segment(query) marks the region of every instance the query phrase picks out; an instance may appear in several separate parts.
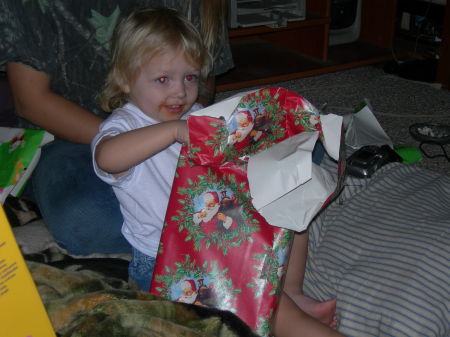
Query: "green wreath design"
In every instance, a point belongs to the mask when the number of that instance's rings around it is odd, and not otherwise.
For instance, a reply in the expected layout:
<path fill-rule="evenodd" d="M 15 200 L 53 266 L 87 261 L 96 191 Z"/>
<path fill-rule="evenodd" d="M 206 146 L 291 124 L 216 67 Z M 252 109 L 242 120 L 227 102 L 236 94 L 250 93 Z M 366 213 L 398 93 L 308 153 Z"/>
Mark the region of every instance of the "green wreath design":
<path fill-rule="evenodd" d="M 224 120 L 223 122 L 219 123 L 211 123 L 210 125 L 216 129 L 216 133 L 212 134 L 211 133 L 212 139 L 206 142 L 205 143 L 206 146 L 210 146 L 214 148 L 214 156 L 216 157 L 218 156 L 225 151 L 227 145 L 227 141 L 228 131 L 226 127 Z"/>
<path fill-rule="evenodd" d="M 294 125 L 296 126 L 301 125 L 305 131 L 317 131 L 317 127 L 310 122 L 310 118 L 315 115 L 315 114 L 308 110 L 303 108 L 298 107 L 298 109 L 292 109 L 290 110 L 291 114 L 295 117 L 294 121 Z"/>
<path fill-rule="evenodd" d="M 214 280 L 214 285 L 215 297 L 221 300 L 220 307 L 221 309 L 236 312 L 236 310 L 233 306 L 237 294 L 241 293 L 243 290 L 233 287 L 232 279 L 227 278 L 226 275 L 229 269 L 227 268 L 219 270 L 215 261 L 210 261 L 211 271 L 208 272 L 208 262 L 206 261 L 200 266 L 196 266 L 196 260 L 192 261 L 190 255 L 186 254 L 184 262 L 175 262 L 176 269 L 172 270 L 166 265 L 164 269 L 167 274 L 158 274 L 154 277 L 156 281 L 163 285 L 155 288 L 155 290 L 163 297 L 172 301 L 170 289 L 184 279 L 198 279 L 207 277 Z"/>
<path fill-rule="evenodd" d="M 255 298 L 261 297 L 268 285 L 271 289 L 268 295 L 272 296 L 277 295 L 281 287 L 281 278 L 278 273 L 278 270 L 280 266 L 277 253 L 289 247 L 292 241 L 292 231 L 288 230 L 286 230 L 280 235 L 274 232 L 274 244 L 270 246 L 264 244 L 264 253 L 258 254 L 254 254 L 254 259 L 260 262 L 253 267 L 259 271 L 259 275 L 253 279 L 253 282 L 249 282 L 246 286 L 253 289 Z"/>
<path fill-rule="evenodd" d="M 256 330 L 257 334 L 261 336 L 267 336 L 270 334 L 272 326 L 271 325 L 271 321 L 273 317 L 274 311 L 275 310 L 271 309 L 267 317 L 258 317 L 258 324 Z"/>
<path fill-rule="evenodd" d="M 237 183 L 235 175 L 224 176 L 224 179 L 219 179 L 217 175 L 213 173 L 210 167 L 204 175 L 198 175 L 195 183 L 191 178 L 187 180 L 189 187 L 183 188 L 179 188 L 177 193 L 184 198 L 177 199 L 182 206 L 178 211 L 178 215 L 172 216 L 171 220 L 177 222 L 179 232 L 186 230 L 190 233 L 186 236 L 185 241 L 194 241 L 194 250 L 199 251 L 203 248 L 209 249 L 212 245 L 222 250 L 223 255 L 226 256 L 229 249 L 236 247 L 240 247 L 243 242 L 253 242 L 251 235 L 260 230 L 259 221 L 253 217 L 253 214 L 249 212 L 253 207 L 250 201 L 250 194 L 246 188 L 247 183 Z M 211 190 L 222 190 L 229 187 L 233 192 L 237 200 L 242 206 L 242 216 L 244 223 L 238 225 L 235 229 L 225 232 L 216 231 L 212 233 L 207 234 L 202 231 L 201 225 L 196 225 L 193 221 L 193 215 L 195 211 L 193 201 L 197 197 L 206 191 Z"/>

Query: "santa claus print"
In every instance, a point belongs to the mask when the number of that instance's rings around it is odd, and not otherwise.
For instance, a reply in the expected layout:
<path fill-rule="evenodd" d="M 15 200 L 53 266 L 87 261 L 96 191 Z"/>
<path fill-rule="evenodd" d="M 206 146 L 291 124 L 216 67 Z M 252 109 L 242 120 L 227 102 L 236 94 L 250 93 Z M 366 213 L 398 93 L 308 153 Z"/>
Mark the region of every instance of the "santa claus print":
<path fill-rule="evenodd" d="M 229 134 L 228 139 L 228 144 L 233 144 L 241 142 L 245 140 L 249 136 L 252 141 L 257 141 L 262 135 L 262 131 L 255 130 L 254 127 L 255 127 L 254 118 L 252 114 L 249 110 L 239 110 L 234 114 L 234 118 L 236 123 L 236 129 Z"/>
<path fill-rule="evenodd" d="M 217 231 L 224 231 L 234 229 L 236 226 L 236 222 L 232 217 L 227 215 L 221 211 L 221 205 L 218 192 L 214 191 L 210 191 L 203 194 L 203 199 L 202 208 L 197 212 L 193 214 L 193 222 L 197 225 L 201 225 L 205 233 L 209 233 Z"/>
<path fill-rule="evenodd" d="M 178 302 L 207 306 L 211 306 L 215 303 L 212 292 L 213 292 L 213 287 L 212 283 L 206 286 L 204 279 L 202 278 L 197 280 L 197 285 L 195 279 L 186 279 L 181 282 L 180 286 L 181 290 L 181 295 L 175 300 Z"/>
<path fill-rule="evenodd" d="M 196 285 L 194 280 L 190 279 L 188 280 L 183 280 L 181 283 L 181 296 L 175 301 L 191 304 L 197 304 L 196 302 L 198 294 Z"/>

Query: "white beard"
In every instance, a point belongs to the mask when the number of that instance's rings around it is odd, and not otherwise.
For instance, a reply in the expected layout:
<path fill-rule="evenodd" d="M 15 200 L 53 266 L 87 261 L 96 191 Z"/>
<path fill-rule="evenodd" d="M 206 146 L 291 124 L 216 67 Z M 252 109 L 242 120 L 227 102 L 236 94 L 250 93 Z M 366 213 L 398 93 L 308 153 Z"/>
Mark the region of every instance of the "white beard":
<path fill-rule="evenodd" d="M 197 297 L 197 293 L 194 292 L 193 294 L 188 296 L 189 295 L 183 295 L 177 300 L 180 302 L 191 304 L 193 304 L 195 301 Z"/>
<path fill-rule="evenodd" d="M 207 215 L 202 220 L 205 222 L 209 222 L 218 212 L 220 205 L 218 204 L 217 203 L 214 207 L 210 208 L 205 208 L 204 211 Z"/>

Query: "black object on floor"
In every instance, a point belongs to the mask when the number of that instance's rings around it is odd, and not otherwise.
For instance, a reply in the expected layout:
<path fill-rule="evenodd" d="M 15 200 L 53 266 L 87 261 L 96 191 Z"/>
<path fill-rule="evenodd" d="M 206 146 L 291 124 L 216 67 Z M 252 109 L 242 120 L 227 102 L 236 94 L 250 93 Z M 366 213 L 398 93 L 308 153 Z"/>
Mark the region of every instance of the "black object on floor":
<path fill-rule="evenodd" d="M 431 83 L 435 82 L 438 63 L 436 59 L 428 58 L 430 59 L 416 60 L 418 59 L 403 61 L 404 62 L 391 61 L 386 63 L 383 68 L 385 72 L 391 74 L 396 75 L 403 78 L 416 81 L 427 82 Z"/>
<path fill-rule="evenodd" d="M 74 258 L 66 254 L 61 253 L 58 249 L 50 248 L 38 253 L 24 255 L 25 260 L 46 264 L 60 269 L 76 271 L 85 270 L 89 270 L 100 273 L 106 277 L 119 279 L 126 282 L 128 281 L 128 267 L 129 261 L 118 258 Z"/>
<path fill-rule="evenodd" d="M 450 144 L 450 125 L 418 123 L 417 123 L 409 126 L 409 132 L 413 138 L 420 142 L 419 148 L 426 157 L 431 158 L 445 157 L 450 162 L 450 157 L 447 153 L 444 145 Z M 431 154 L 425 150 L 425 145 L 430 145 L 439 146 L 442 152 L 441 154 Z"/>
<path fill-rule="evenodd" d="M 362 147 L 353 153 L 347 160 L 347 164 L 346 168 L 349 174 L 359 178 L 370 178 L 376 170 L 389 163 L 394 162 L 402 162 L 402 158 L 392 149 L 387 145 L 380 146 L 372 145 Z"/>

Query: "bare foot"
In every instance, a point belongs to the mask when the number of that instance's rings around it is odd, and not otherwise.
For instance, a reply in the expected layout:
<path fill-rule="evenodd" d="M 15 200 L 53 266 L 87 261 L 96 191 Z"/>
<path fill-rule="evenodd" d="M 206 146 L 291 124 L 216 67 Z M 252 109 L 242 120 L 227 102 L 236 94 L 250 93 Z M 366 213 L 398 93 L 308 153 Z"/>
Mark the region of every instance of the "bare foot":
<path fill-rule="evenodd" d="M 291 298 L 302 310 L 323 323 L 333 328 L 337 328 L 337 322 L 335 314 L 336 310 L 336 299 L 332 299 L 325 301 L 321 302 L 314 299 L 306 296 L 300 293 L 293 295 L 289 294 Z"/>

